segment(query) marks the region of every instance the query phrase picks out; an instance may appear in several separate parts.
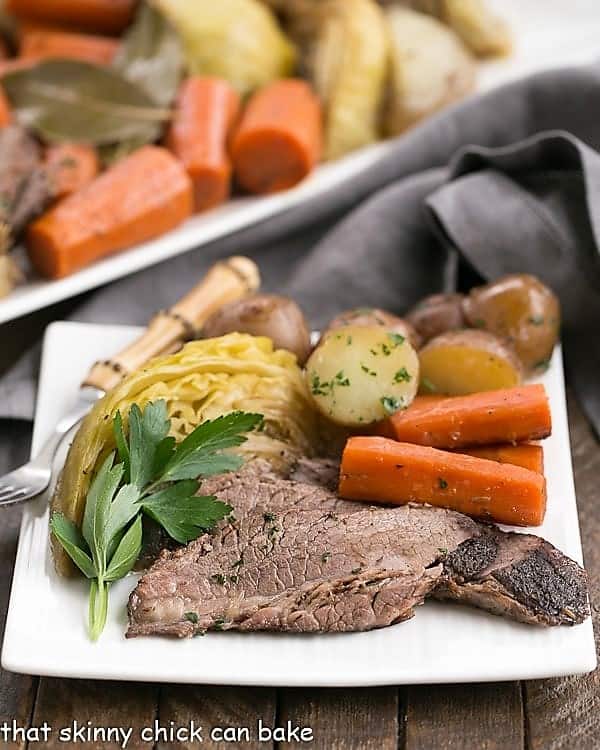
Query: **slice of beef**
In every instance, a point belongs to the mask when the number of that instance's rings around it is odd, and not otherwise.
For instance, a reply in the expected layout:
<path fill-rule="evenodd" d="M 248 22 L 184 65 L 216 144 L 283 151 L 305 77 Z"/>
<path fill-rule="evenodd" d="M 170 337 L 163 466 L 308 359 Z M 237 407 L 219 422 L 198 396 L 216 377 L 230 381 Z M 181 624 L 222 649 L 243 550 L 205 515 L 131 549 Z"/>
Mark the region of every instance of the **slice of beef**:
<path fill-rule="evenodd" d="M 306 510 L 320 509 L 339 512 L 353 512 L 365 508 L 364 504 L 342 499 L 324 485 L 331 483 L 332 465 L 326 461 L 303 459 L 288 479 L 273 471 L 266 461 L 256 460 L 247 464 L 238 472 L 218 475 L 205 479 L 202 483 L 200 489 L 201 494 L 214 496 L 233 507 L 236 518 L 240 518 L 258 507 L 274 511 L 289 509 L 294 507 Z"/>
<path fill-rule="evenodd" d="M 257 507 L 278 511 L 285 508 L 298 507 L 306 510 L 319 508 L 340 512 L 354 512 L 363 508 L 364 504 L 340 499 L 329 488 L 336 488 L 339 464 L 328 459 L 313 459 L 303 458 L 298 461 L 291 474 L 292 480 L 274 470 L 269 462 L 260 458 L 247 463 L 237 472 L 216 475 L 203 480 L 198 494 L 213 495 L 219 500 L 233 506 L 235 518 L 240 518 Z M 174 550 L 180 547 L 154 520 L 144 517 L 143 522 L 143 538 L 142 551 L 135 566 L 136 571 L 145 570 L 156 560 L 163 549 Z"/>
<path fill-rule="evenodd" d="M 525 622 L 549 625 L 580 622 L 588 615 L 585 571 L 545 541 L 532 535 L 506 533 L 455 512 L 426 506 L 359 510 L 354 513 L 302 509 L 292 506 L 277 512 L 256 508 L 235 524 L 224 527 L 215 537 L 205 536 L 173 554 L 164 552 L 160 560 L 141 578 L 129 601 L 129 637 L 155 634 L 185 637 L 210 629 L 263 630 L 303 632 L 331 632 L 367 630 L 408 619 L 428 595 L 457 600 Z"/>
<path fill-rule="evenodd" d="M 209 629 L 312 631 L 353 631 L 381 627 L 408 618 L 434 586 L 443 569 L 438 562 L 441 547 L 454 549 L 476 532 L 476 525 L 469 517 L 429 508 L 370 509 L 344 514 L 322 510 L 301 510 L 291 507 L 278 512 L 259 510 L 250 512 L 235 525 L 228 525 L 215 537 L 204 536 L 178 552 L 165 554 L 140 580 L 129 601 L 130 635 L 159 634 L 186 636 Z"/>
<path fill-rule="evenodd" d="M 303 457 L 298 460 L 289 477 L 291 480 L 321 486 L 327 489 L 334 491 L 338 485 L 340 464 L 338 460 L 327 458 L 307 458 Z"/>
<path fill-rule="evenodd" d="M 505 615 L 525 623 L 547 625 L 575 624 L 583 621 L 589 614 L 586 575 L 579 565 L 542 538 L 532 535 L 501 531 L 493 527 L 484 527 L 483 533 L 464 542 L 444 559 L 444 574 L 434 592 L 436 598 L 453 600 L 480 607 L 496 614 Z"/>

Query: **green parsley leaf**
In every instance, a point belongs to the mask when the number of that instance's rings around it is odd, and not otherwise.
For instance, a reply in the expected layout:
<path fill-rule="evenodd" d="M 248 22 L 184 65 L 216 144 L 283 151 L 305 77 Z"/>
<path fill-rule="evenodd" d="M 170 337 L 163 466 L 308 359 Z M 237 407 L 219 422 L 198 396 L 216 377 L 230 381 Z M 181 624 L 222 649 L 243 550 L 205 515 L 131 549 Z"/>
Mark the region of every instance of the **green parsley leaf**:
<path fill-rule="evenodd" d="M 129 484 L 130 478 L 130 462 L 129 447 L 125 437 L 123 426 L 122 415 L 118 409 L 113 418 L 113 432 L 120 462 L 124 464 L 124 481 Z"/>
<path fill-rule="evenodd" d="M 398 333 L 392 332 L 388 332 L 388 337 L 392 342 L 396 346 L 400 346 L 405 342 L 406 338 L 402 335 Z"/>
<path fill-rule="evenodd" d="M 410 382 L 412 379 L 412 377 L 405 367 L 401 367 L 395 374 L 393 379 L 395 383 L 406 382 Z"/>
<path fill-rule="evenodd" d="M 212 420 L 206 421 L 198 426 L 182 441 L 177 445 L 160 479 L 161 482 L 170 481 L 181 478 L 189 478 L 190 465 L 201 463 L 199 458 L 214 457 L 216 452 L 241 445 L 248 439 L 245 434 L 257 427 L 262 421 L 263 415 L 240 412 L 235 412 Z"/>
<path fill-rule="evenodd" d="M 93 562 L 89 554 L 89 550 L 85 541 L 78 527 L 61 513 L 54 512 L 51 518 L 50 525 L 52 531 L 63 547 L 71 559 L 87 578 L 95 578 L 95 570 Z"/>
<path fill-rule="evenodd" d="M 214 527 L 215 523 L 226 517 L 231 512 L 232 507 L 215 499 L 211 496 L 195 496 L 199 483 L 195 480 L 184 480 L 159 491 L 141 501 L 144 511 L 165 529 L 170 536 L 177 541 L 184 544 L 198 537 L 200 533 L 209 530 Z"/>
<path fill-rule="evenodd" d="M 142 543 L 142 520 L 141 515 L 138 515 L 134 522 L 123 536 L 110 560 L 105 576 L 105 581 L 114 581 L 122 578 L 130 572 L 134 565 L 140 554 Z"/>
<path fill-rule="evenodd" d="M 397 412 L 402 406 L 401 401 L 396 398 L 392 396 L 384 396 L 379 400 L 387 414 L 391 415 Z"/>
<path fill-rule="evenodd" d="M 129 415 L 130 482 L 140 489 L 144 488 L 153 478 L 153 468 L 158 447 L 167 436 L 170 428 L 170 421 L 167 415 L 167 408 L 164 399 L 148 404 L 142 412 L 137 404 L 132 404 Z"/>
<path fill-rule="evenodd" d="M 92 482 L 87 496 L 82 525 L 82 534 L 92 554 L 92 558 L 97 569 L 102 568 L 105 559 L 106 537 L 106 532 L 111 504 L 113 498 L 123 474 L 123 464 L 118 464 L 113 467 L 114 454 L 110 453 L 104 461 L 99 471 Z"/>

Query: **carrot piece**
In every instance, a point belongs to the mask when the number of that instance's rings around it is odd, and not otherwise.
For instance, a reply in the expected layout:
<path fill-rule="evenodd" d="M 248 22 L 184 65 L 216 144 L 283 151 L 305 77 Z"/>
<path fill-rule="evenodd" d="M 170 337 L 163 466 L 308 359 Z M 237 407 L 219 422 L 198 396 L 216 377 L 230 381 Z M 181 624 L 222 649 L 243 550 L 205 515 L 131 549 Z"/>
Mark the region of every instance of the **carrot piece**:
<path fill-rule="evenodd" d="M 546 502 L 546 482 L 542 475 L 521 467 L 424 446 L 402 443 L 380 437 L 359 436 L 348 439 L 343 454 L 340 474 L 339 493 L 343 498 L 394 504 L 424 503 L 447 508 L 479 518 L 520 526 L 540 525 L 544 518 Z"/>
<path fill-rule="evenodd" d="M 27 30 L 21 33 L 19 53 L 22 58 L 39 60 L 60 57 L 80 60 L 100 64 L 109 64 L 113 59 L 119 46 L 119 42 L 112 38 L 53 30 L 35 29 Z"/>
<path fill-rule="evenodd" d="M 192 214 L 193 198 L 191 182 L 181 163 L 165 149 L 155 146 L 144 146 L 103 173 L 84 188 L 62 200 L 30 225 L 26 235 L 28 254 L 33 265 L 42 276 L 54 279 L 63 277 L 98 259 L 161 235 L 176 226 Z"/>
<path fill-rule="evenodd" d="M 319 101 L 308 84 L 298 79 L 287 79 L 274 82 L 253 95 L 248 104 L 232 142 L 232 159 L 237 180 L 242 187 L 252 193 L 270 193 L 289 188 L 304 178 L 313 168 L 320 158 L 322 139 L 322 117 Z"/>
<path fill-rule="evenodd" d="M 9 102 L 3 89 L 0 85 L 0 127 L 4 127 L 12 122 L 12 116 Z"/>
<path fill-rule="evenodd" d="M 192 76 L 183 83 L 179 92 L 174 118 L 166 137 L 166 145 L 182 162 L 193 182 L 196 211 L 204 210 L 224 202 L 230 194 L 231 166 L 227 151 L 228 138 L 239 112 L 239 96 L 227 81 L 216 78 Z"/>
<path fill-rule="evenodd" d="M 400 441 L 441 448 L 458 448 L 468 446 L 518 442 L 541 439 L 551 434 L 551 413 L 544 386 L 539 383 L 505 389 L 452 397 L 417 397 L 408 409 L 396 413 L 389 419 L 389 423 L 380 429 Z"/>
<path fill-rule="evenodd" d="M 460 453 L 522 467 L 543 475 L 544 471 L 543 450 L 542 446 L 526 443 L 521 443 L 516 445 L 502 445 L 475 447 L 459 449 Z"/>
<path fill-rule="evenodd" d="M 120 33 L 131 20 L 137 0 L 7 0 L 6 9 L 18 17 L 33 22 L 63 25 L 85 29 L 92 31 L 114 34 Z"/>
<path fill-rule="evenodd" d="M 48 147 L 45 154 L 45 165 L 54 197 L 62 198 L 84 187 L 94 179 L 100 170 L 99 158 L 95 149 L 90 145 L 71 143 L 63 143 Z"/>

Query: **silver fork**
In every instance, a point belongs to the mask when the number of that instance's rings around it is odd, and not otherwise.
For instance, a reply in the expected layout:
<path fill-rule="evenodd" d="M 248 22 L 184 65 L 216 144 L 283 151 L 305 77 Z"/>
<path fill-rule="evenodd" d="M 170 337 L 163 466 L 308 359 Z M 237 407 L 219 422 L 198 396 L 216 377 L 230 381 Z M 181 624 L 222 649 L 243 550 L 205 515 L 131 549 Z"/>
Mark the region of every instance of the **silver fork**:
<path fill-rule="evenodd" d="M 53 460 L 59 445 L 72 428 L 76 426 L 89 410 L 94 402 L 103 395 L 103 390 L 87 386 L 80 389 L 77 404 L 57 424 L 53 433 L 46 441 L 34 459 L 0 478 L 0 507 L 24 502 L 42 493 L 49 486 L 52 475 L 52 468 Z"/>
<path fill-rule="evenodd" d="M 256 264 L 250 259 L 243 256 L 232 256 L 213 265 L 201 281 L 169 310 L 161 312 L 152 319 L 142 335 L 118 354 L 105 361 L 97 362 L 91 369 L 80 387 L 78 399 L 73 409 L 59 421 L 55 429 L 34 459 L 4 476 L 0 477 L 0 507 L 24 502 L 42 493 L 51 484 L 53 460 L 59 445 L 72 428 L 76 426 L 87 413 L 95 401 L 119 383 L 124 374 L 140 367 L 152 357 L 179 349 L 186 339 L 195 334 L 213 313 L 225 304 L 246 296 L 256 291 L 260 285 L 260 275 Z"/>

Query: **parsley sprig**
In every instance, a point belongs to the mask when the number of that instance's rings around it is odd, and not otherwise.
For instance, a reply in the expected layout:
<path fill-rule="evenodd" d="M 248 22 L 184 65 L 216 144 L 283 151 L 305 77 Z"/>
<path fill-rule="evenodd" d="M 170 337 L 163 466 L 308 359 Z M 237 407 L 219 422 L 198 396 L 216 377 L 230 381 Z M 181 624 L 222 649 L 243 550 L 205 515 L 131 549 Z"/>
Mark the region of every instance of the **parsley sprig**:
<path fill-rule="evenodd" d="M 108 608 L 108 591 L 111 583 L 127 575 L 140 555 L 142 544 L 142 513 L 149 515 L 176 541 L 187 544 L 232 512 L 232 507 L 211 496 L 195 496 L 199 486 L 198 478 L 238 469 L 244 461 L 240 456 L 222 451 L 241 445 L 247 439 L 245 434 L 262 424 L 262 415 L 236 412 L 200 424 L 178 444 L 169 434 L 170 424 L 165 401 L 149 403 L 142 411 L 136 403 L 130 408 L 128 436 L 125 435 L 122 417 L 118 410 L 114 416 L 113 428 L 116 450 L 105 458 L 88 491 L 81 528 L 57 511 L 52 515 L 50 528 L 71 559 L 90 581 L 89 614 L 89 633 L 92 640 L 97 640 L 105 626 Z"/>

